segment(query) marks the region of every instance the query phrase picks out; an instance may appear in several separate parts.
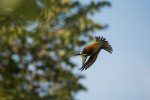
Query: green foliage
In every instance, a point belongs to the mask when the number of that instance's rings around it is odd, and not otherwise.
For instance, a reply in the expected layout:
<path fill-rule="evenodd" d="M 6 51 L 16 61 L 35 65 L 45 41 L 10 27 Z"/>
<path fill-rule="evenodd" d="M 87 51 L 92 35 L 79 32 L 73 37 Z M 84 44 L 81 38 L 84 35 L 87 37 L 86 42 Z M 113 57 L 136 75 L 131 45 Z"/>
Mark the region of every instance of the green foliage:
<path fill-rule="evenodd" d="M 111 5 L 107 2 L 100 2 L 96 3 L 92 2 L 89 4 L 85 5 L 78 1 L 64 0 L 2 0 L 0 3 L 0 99 L 7 99 L 20 100 L 20 99 L 27 100 L 71 100 L 75 99 L 75 94 L 80 91 L 86 88 L 78 81 L 84 77 L 73 72 L 75 65 L 70 59 L 77 51 L 77 49 L 84 45 L 87 42 L 80 37 L 85 37 L 89 41 L 92 36 L 90 33 L 97 30 L 105 28 L 105 27 L 94 22 L 86 16 L 96 13 L 94 11 L 99 11 L 102 7 Z"/>

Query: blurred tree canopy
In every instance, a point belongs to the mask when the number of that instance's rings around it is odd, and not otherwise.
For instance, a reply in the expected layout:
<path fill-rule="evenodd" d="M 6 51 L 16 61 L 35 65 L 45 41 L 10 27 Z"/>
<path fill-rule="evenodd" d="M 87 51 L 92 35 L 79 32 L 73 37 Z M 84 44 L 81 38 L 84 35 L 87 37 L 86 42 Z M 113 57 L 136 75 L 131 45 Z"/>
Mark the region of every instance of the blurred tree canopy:
<path fill-rule="evenodd" d="M 75 100 L 75 94 L 80 91 L 86 88 L 78 81 L 83 78 L 83 76 L 73 72 L 75 65 L 70 59 L 76 52 L 78 52 L 81 46 L 85 45 L 86 41 L 92 41 L 93 32 L 98 30 L 105 29 L 104 25 L 101 25 L 92 21 L 88 16 L 93 14 L 97 11 L 101 10 L 105 6 L 110 6 L 110 3 L 105 1 L 93 2 L 88 3 L 84 4 L 79 1 L 75 0 L 0 0 L 0 99 L 6 99 L 21 100 L 19 99 L 28 100 Z M 85 37 L 83 41 L 82 37 Z"/>

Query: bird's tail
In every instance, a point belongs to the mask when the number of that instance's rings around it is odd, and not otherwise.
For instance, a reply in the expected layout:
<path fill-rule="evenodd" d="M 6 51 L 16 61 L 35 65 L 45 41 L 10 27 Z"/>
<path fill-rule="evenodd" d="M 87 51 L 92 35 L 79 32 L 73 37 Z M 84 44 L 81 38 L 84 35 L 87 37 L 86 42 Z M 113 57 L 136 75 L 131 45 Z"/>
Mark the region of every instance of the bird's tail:
<path fill-rule="evenodd" d="M 102 42 L 103 44 L 103 49 L 109 52 L 109 53 L 113 53 L 111 52 L 113 51 L 111 46 L 106 39 L 107 38 L 105 38 L 98 36 L 99 37 L 94 37 L 96 38 L 96 42 Z"/>

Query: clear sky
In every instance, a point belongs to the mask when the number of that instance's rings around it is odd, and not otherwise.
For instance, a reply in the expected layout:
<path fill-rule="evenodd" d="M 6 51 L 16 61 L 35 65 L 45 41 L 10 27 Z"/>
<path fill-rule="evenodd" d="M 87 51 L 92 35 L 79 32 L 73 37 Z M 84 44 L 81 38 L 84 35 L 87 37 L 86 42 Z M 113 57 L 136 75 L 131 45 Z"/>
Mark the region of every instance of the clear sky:
<path fill-rule="evenodd" d="M 114 51 L 111 55 L 105 51 L 101 51 L 96 61 L 90 68 L 85 71 L 78 73 L 85 75 L 87 79 L 83 79 L 81 82 L 87 87 L 88 91 L 86 92 L 81 92 L 76 96 L 80 100 L 150 100 L 150 0 L 109 0 L 112 4 L 112 8 L 104 8 L 101 12 L 96 14 L 93 18 L 94 21 L 99 22 L 105 24 L 109 24 L 109 28 L 106 30 L 97 32 L 95 35 L 96 36 L 98 35 L 106 37 L 112 46 Z M 81 57 L 76 57 L 74 61 L 81 67 Z M 89 2 L 90 0 L 85 1 Z"/>

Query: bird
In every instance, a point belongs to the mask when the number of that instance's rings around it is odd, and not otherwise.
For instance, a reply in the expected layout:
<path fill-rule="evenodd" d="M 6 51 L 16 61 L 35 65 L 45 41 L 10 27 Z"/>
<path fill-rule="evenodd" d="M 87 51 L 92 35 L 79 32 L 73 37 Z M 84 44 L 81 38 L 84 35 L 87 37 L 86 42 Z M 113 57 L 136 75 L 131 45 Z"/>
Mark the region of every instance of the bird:
<path fill-rule="evenodd" d="M 85 70 L 91 66 L 96 60 L 100 51 L 103 49 L 110 53 L 112 53 L 113 50 L 111 46 L 106 39 L 106 38 L 100 36 L 96 36 L 95 39 L 97 40 L 93 43 L 88 45 L 83 49 L 81 53 L 75 55 L 79 55 L 82 56 L 82 66 L 79 70 L 83 71 L 84 70 Z M 89 57 L 87 61 L 86 60 L 89 55 Z"/>

